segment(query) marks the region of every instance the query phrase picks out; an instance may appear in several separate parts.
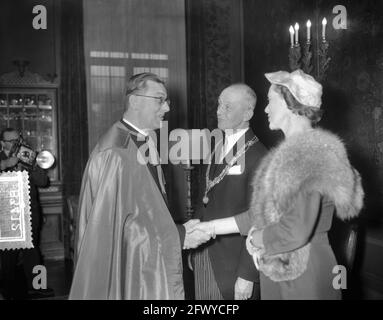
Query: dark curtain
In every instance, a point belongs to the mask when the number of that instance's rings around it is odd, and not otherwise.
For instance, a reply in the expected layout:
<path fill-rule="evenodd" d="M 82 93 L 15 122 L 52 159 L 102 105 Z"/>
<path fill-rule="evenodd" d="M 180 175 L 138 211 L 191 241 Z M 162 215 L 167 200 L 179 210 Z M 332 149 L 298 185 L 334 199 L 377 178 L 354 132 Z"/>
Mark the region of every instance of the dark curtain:
<path fill-rule="evenodd" d="M 62 163 L 64 190 L 66 196 L 79 194 L 81 184 L 82 174 L 88 158 L 88 134 L 87 111 L 83 37 L 83 1 L 79 0 L 65 0 L 61 2 L 61 82 L 60 91 L 61 105 L 60 112 Z"/>

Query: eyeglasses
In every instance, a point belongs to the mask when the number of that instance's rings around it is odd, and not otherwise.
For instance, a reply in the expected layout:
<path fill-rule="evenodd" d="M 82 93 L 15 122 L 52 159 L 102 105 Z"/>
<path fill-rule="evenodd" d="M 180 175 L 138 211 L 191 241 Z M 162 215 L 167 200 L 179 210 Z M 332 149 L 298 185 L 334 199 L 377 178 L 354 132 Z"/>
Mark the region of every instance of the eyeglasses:
<path fill-rule="evenodd" d="M 162 105 L 166 102 L 169 106 L 170 104 L 170 99 L 168 98 L 160 97 L 145 95 L 137 94 L 133 94 L 136 96 L 148 97 L 151 98 L 158 99 L 161 105 Z"/>

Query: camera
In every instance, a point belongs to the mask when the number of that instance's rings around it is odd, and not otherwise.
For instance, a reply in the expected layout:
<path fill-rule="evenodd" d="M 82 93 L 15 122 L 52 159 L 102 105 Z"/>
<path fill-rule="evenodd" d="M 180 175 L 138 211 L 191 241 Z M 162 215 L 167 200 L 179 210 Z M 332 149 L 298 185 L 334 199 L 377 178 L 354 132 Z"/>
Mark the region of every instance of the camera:
<path fill-rule="evenodd" d="M 30 168 L 36 165 L 43 169 L 48 169 L 52 167 L 55 163 L 55 159 L 52 153 L 48 150 L 44 150 L 38 153 L 32 149 L 29 145 L 27 145 L 21 135 L 17 142 L 15 142 L 10 152 L 10 156 L 18 158 L 20 163 L 25 167 Z"/>
<path fill-rule="evenodd" d="M 17 142 L 15 142 L 10 152 L 10 156 L 12 156 L 18 158 L 19 160 L 23 165 L 32 166 L 34 165 L 36 160 L 37 154 L 37 152 L 35 151 L 30 147 L 26 144 L 22 137 L 20 137 Z"/>

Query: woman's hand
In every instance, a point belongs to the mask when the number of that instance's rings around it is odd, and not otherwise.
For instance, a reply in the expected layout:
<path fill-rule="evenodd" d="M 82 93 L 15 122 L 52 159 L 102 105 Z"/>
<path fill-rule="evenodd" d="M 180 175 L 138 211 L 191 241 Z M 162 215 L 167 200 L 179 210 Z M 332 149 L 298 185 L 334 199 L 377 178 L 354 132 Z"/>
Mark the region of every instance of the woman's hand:
<path fill-rule="evenodd" d="M 252 227 L 249 232 L 248 235 L 249 240 L 252 245 L 253 246 L 257 248 L 262 248 L 264 247 L 263 240 L 263 230 L 261 229 L 255 229 L 255 227 Z"/>
<path fill-rule="evenodd" d="M 259 269 L 259 261 L 260 257 L 264 254 L 263 237 L 263 230 L 257 230 L 253 227 L 252 227 L 249 232 L 246 241 L 246 247 L 249 253 L 253 258 L 256 267 Z"/>
<path fill-rule="evenodd" d="M 253 226 L 248 233 L 248 235 L 246 241 L 246 246 L 247 250 L 251 256 L 252 255 L 257 251 L 257 249 L 253 244 L 252 239 L 253 241 L 252 235 L 255 230 Z"/>

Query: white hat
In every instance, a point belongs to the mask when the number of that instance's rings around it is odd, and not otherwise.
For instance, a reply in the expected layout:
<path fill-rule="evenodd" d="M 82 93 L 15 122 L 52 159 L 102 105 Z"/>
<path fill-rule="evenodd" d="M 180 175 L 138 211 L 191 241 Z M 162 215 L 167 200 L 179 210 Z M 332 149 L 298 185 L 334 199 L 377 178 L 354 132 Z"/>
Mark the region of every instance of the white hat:
<path fill-rule="evenodd" d="M 291 73 L 284 71 L 280 71 L 272 73 L 266 73 L 265 76 L 271 83 L 287 87 L 296 100 L 302 104 L 311 107 L 320 108 L 321 104 L 322 89 L 322 85 L 316 81 L 313 77 L 303 72 L 303 71 L 299 69 Z"/>

